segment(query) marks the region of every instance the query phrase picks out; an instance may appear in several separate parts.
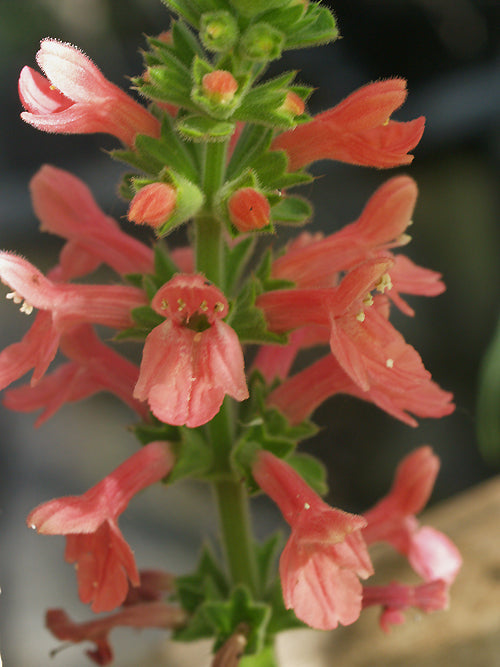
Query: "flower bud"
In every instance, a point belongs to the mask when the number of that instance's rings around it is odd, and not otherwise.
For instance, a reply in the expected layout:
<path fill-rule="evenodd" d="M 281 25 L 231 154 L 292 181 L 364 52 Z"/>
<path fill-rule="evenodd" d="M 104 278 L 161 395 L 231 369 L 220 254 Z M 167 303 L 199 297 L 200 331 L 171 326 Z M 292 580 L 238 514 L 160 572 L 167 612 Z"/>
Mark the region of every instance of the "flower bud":
<path fill-rule="evenodd" d="M 270 223 L 270 206 L 266 197 L 261 193 L 255 189 L 250 187 L 246 187 L 238 190 L 230 197 L 227 204 L 230 220 L 240 232 L 247 232 L 265 227 Z"/>
<path fill-rule="evenodd" d="M 168 221 L 176 207 L 177 194 L 175 189 L 172 185 L 159 182 L 146 185 L 138 191 L 130 203 L 128 214 L 128 219 L 137 224 L 146 224 L 156 229 Z"/>
<path fill-rule="evenodd" d="M 250 26 L 241 39 L 240 47 L 243 55 L 251 60 L 264 61 L 269 61 L 279 58 L 285 41 L 285 37 L 283 33 L 267 23 L 262 22 Z"/>
<path fill-rule="evenodd" d="M 201 18 L 200 37 L 203 44 L 208 51 L 222 52 L 226 52 L 233 48 L 238 38 L 239 34 L 238 26 L 235 18 L 229 12 L 222 10 L 223 11 L 210 12 L 203 14 Z"/>
<path fill-rule="evenodd" d="M 299 116 L 303 114 L 305 109 L 305 104 L 301 97 L 294 92 L 293 91 L 289 91 L 286 96 L 285 100 L 282 106 L 282 109 L 294 115 Z"/>
<path fill-rule="evenodd" d="M 238 89 L 238 83 L 230 72 L 223 70 L 216 70 L 206 74 L 202 77 L 202 88 L 204 93 L 212 103 L 219 104 L 228 104 L 233 99 L 235 94 Z"/>

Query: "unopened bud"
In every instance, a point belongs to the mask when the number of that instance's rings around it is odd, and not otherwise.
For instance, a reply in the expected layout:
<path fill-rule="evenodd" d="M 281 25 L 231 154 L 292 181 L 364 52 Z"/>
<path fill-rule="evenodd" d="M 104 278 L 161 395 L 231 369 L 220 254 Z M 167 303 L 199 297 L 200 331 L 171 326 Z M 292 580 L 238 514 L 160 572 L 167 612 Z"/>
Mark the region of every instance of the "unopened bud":
<path fill-rule="evenodd" d="M 157 182 L 146 185 L 134 196 L 129 207 L 128 216 L 129 220 L 138 224 L 146 224 L 156 229 L 164 224 L 172 215 L 176 207 L 177 194 L 175 189 L 172 185 L 164 183 Z"/>
<path fill-rule="evenodd" d="M 238 83 L 230 72 L 223 70 L 216 70 L 203 76 L 202 81 L 202 90 L 212 103 L 227 104 L 232 100 L 238 88 Z"/>
<path fill-rule="evenodd" d="M 222 10 L 223 11 L 210 12 L 203 14 L 201 18 L 200 31 L 200 37 L 203 44 L 208 50 L 218 52 L 226 52 L 233 48 L 239 36 L 237 21 L 229 12 Z"/>
<path fill-rule="evenodd" d="M 283 33 L 267 23 L 262 22 L 250 26 L 243 36 L 240 45 L 243 55 L 251 60 L 264 61 L 269 61 L 279 58 L 285 41 L 285 37 Z"/>
<path fill-rule="evenodd" d="M 263 228 L 270 223 L 270 206 L 266 197 L 261 193 L 251 187 L 246 187 L 238 190 L 228 199 L 228 210 L 231 221 L 236 228 L 241 232 L 246 232 Z"/>
<path fill-rule="evenodd" d="M 292 91 L 289 91 L 286 96 L 285 101 L 283 104 L 282 109 L 294 115 L 303 115 L 305 108 L 305 104 L 301 97 Z"/>

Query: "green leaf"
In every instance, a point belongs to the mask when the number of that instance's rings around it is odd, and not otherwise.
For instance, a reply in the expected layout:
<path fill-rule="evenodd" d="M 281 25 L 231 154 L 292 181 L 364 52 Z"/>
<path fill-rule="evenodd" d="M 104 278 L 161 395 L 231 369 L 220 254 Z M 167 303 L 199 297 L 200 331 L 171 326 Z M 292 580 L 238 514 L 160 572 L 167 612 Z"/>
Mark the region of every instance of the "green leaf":
<path fill-rule="evenodd" d="M 269 331 L 267 325 L 263 311 L 255 306 L 255 301 L 257 294 L 261 291 L 258 286 L 258 281 L 254 278 L 250 278 L 248 282 L 242 288 L 229 317 L 228 322 L 238 335 L 241 342 L 264 343 L 285 343 L 287 340 L 287 336 L 282 334 L 277 334 Z"/>
<path fill-rule="evenodd" d="M 310 455 L 302 453 L 295 453 L 286 460 L 301 476 L 311 488 L 323 497 L 328 491 L 327 478 L 327 470 L 323 463 L 316 458 Z"/>
<path fill-rule="evenodd" d="M 266 592 L 276 576 L 276 565 L 279 554 L 283 546 L 283 539 L 281 533 L 276 533 L 262 543 L 255 544 L 257 568 L 259 573 L 264 596 L 266 596 Z"/>
<path fill-rule="evenodd" d="M 303 19 L 290 28 L 286 35 L 285 49 L 291 49 L 302 48 L 331 42 L 337 39 L 339 35 L 338 29 L 334 18 L 329 9 L 316 3 L 310 3 Z"/>
<path fill-rule="evenodd" d="M 181 438 L 180 427 L 169 425 L 161 422 L 151 415 L 151 423 L 142 422 L 131 427 L 131 430 L 140 442 L 145 445 L 151 442 L 158 441 L 178 442 Z"/>
<path fill-rule="evenodd" d="M 214 119 L 207 116 L 195 115 L 189 115 L 180 120 L 177 124 L 177 131 L 187 139 L 199 142 L 207 142 L 222 141 L 232 135 L 236 125 L 232 122 Z"/>
<path fill-rule="evenodd" d="M 172 26 L 173 50 L 175 50 L 175 54 L 182 63 L 188 68 L 190 68 L 193 60 L 196 56 L 203 57 L 203 50 L 198 40 L 191 30 L 187 27 L 185 23 L 181 21 L 175 21 Z"/>
<path fill-rule="evenodd" d="M 269 148 L 272 137 L 272 130 L 263 126 L 249 123 L 245 125 L 244 129 L 239 138 L 230 160 L 227 170 L 227 178 L 232 179 L 237 176 L 263 153 Z"/>
<path fill-rule="evenodd" d="M 496 333 L 484 356 L 480 369 L 479 382 L 479 389 L 477 403 L 477 435 L 479 448 L 485 460 L 492 465 L 500 465 L 500 321 L 499 321 Z"/>
<path fill-rule="evenodd" d="M 161 242 L 157 242 L 154 247 L 154 263 L 155 275 L 161 284 L 168 282 L 179 270 L 177 266 L 171 258 L 166 247 Z"/>
<path fill-rule="evenodd" d="M 206 619 L 212 626 L 216 636 L 214 651 L 216 651 L 225 643 L 241 624 L 247 626 L 249 631 L 245 653 L 258 653 L 262 650 L 266 633 L 266 629 L 271 613 L 270 607 L 263 603 L 253 601 L 247 589 L 240 585 L 233 590 L 230 599 L 226 601 L 208 601 L 203 606 L 203 612 Z"/>
<path fill-rule="evenodd" d="M 142 328 L 149 328 L 150 330 L 154 328 L 160 324 L 165 321 L 163 317 L 157 313 L 149 306 L 140 306 L 132 309 L 131 313 L 132 317 L 138 326 Z"/>
<path fill-rule="evenodd" d="M 213 463 L 213 452 L 201 434 L 195 429 L 184 428 L 181 430 L 182 436 L 182 440 L 176 447 L 176 463 L 167 480 L 167 484 L 174 483 L 183 478 L 192 478 L 201 479 L 205 478 L 205 474 L 209 472 Z"/>
<path fill-rule="evenodd" d="M 228 287 L 228 297 L 232 295 L 237 287 L 243 271 L 255 247 L 255 236 L 252 235 L 242 239 L 231 248 L 226 245 L 226 283 Z"/>
<path fill-rule="evenodd" d="M 184 18 L 190 24 L 197 28 L 199 27 L 199 13 L 196 7 L 196 5 L 188 0 L 161 0 L 165 5 L 175 13 Z"/>
<path fill-rule="evenodd" d="M 272 208 L 272 217 L 274 221 L 292 224 L 303 224 L 312 217 L 313 213 L 312 207 L 306 200 L 299 197 L 291 196 L 287 196 L 280 201 L 277 205 Z"/>
<path fill-rule="evenodd" d="M 186 145 L 175 132 L 171 118 L 165 115 L 162 125 L 161 137 L 157 138 L 145 135 L 139 135 L 136 139 L 136 149 L 143 155 L 145 161 L 152 158 L 154 164 L 160 166 L 154 171 L 149 171 L 149 173 L 157 173 L 165 167 L 169 167 L 175 170 L 190 180 L 195 182 L 198 178 L 198 173 L 193 159 Z"/>

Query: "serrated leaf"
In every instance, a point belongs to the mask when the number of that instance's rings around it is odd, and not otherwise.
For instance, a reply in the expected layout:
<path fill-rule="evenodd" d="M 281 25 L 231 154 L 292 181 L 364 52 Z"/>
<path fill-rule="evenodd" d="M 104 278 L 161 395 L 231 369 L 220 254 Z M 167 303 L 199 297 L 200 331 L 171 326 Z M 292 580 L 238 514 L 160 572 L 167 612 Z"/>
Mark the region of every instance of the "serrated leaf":
<path fill-rule="evenodd" d="M 272 129 L 260 125 L 246 124 L 233 152 L 227 170 L 227 178 L 232 179 L 239 175 L 242 171 L 250 165 L 252 161 L 256 160 L 260 154 L 268 149 L 270 145 L 272 137 Z"/>
<path fill-rule="evenodd" d="M 184 18 L 189 23 L 199 29 L 199 13 L 189 0 L 162 0 L 163 4 L 164 4 L 175 13 Z"/>
<path fill-rule="evenodd" d="M 176 458 L 176 463 L 167 480 L 167 484 L 174 483 L 183 478 L 203 478 L 212 466 L 213 460 L 213 452 L 199 432 L 194 429 L 189 429 L 185 428 L 181 430 L 182 436 L 182 442 L 175 448 Z"/>
<path fill-rule="evenodd" d="M 255 550 L 257 567 L 264 597 L 271 582 L 276 577 L 276 565 L 279 554 L 283 546 L 283 539 L 281 533 L 276 533 L 262 543 L 255 543 Z"/>
<path fill-rule="evenodd" d="M 255 236 L 248 236 L 247 238 L 243 238 L 231 248 L 227 247 L 226 254 L 226 283 L 228 287 L 229 296 L 233 295 L 233 290 L 236 288 L 246 265 L 249 260 L 255 246 Z"/>
<path fill-rule="evenodd" d="M 148 174 L 156 174 L 165 166 L 161 162 L 149 155 L 140 154 L 138 151 L 120 150 L 116 150 L 109 151 L 109 155 L 114 159 L 136 168 Z M 136 135 L 136 141 L 139 140 L 142 135 Z M 126 196 L 126 192 L 124 190 L 122 195 Z"/>
<path fill-rule="evenodd" d="M 143 445 L 156 441 L 162 441 L 175 442 L 180 441 L 181 437 L 180 427 L 162 423 L 153 416 L 151 416 L 152 422 L 150 423 L 142 422 L 131 427 L 132 432 Z"/>
<path fill-rule="evenodd" d="M 263 311 L 255 306 L 255 301 L 257 294 L 257 284 L 255 278 L 251 278 L 241 290 L 237 300 L 228 320 L 228 322 L 238 335 L 241 342 L 264 343 L 285 343 L 287 340 L 287 336 L 282 334 L 276 334 L 268 330 L 267 323 Z"/>
<path fill-rule="evenodd" d="M 302 48 L 331 42 L 337 39 L 339 35 L 337 26 L 334 17 L 328 8 L 312 3 L 309 6 L 303 19 L 295 24 L 287 33 L 286 38 L 285 49 L 291 49 Z"/>
<path fill-rule="evenodd" d="M 177 124 L 177 131 L 187 139 L 200 142 L 221 141 L 227 138 L 233 134 L 235 128 L 235 124 L 231 122 L 214 119 L 207 116 L 191 115 L 183 118 Z"/>
<path fill-rule="evenodd" d="M 197 56 L 203 57 L 203 50 L 197 38 L 184 22 L 180 21 L 173 22 L 172 31 L 173 42 L 176 55 L 183 64 L 189 69 L 193 60 Z"/>
<path fill-rule="evenodd" d="M 305 200 L 299 197 L 287 196 L 280 201 L 276 206 L 273 206 L 271 213 L 274 221 L 292 224 L 303 224 L 312 217 L 313 213 L 311 205 Z"/>

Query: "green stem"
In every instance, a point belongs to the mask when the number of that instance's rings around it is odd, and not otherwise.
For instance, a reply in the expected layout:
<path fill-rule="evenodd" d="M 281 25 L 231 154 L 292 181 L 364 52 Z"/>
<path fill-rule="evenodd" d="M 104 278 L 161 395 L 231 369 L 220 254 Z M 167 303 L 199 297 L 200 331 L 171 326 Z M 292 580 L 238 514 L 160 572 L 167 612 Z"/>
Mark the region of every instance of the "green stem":
<path fill-rule="evenodd" d="M 214 142 L 205 144 L 204 149 L 204 157 L 202 169 L 202 187 L 206 200 L 203 210 L 195 219 L 196 247 L 196 270 L 202 273 L 211 281 L 223 290 L 225 286 L 225 272 L 221 225 L 212 212 L 213 196 L 223 183 L 226 165 L 226 142 Z"/>
<path fill-rule="evenodd" d="M 245 584 L 251 592 L 255 594 L 257 587 L 256 567 L 251 536 L 248 496 L 244 484 L 237 480 L 227 480 L 216 481 L 214 487 L 219 513 L 223 544 L 231 579 L 233 584 Z"/>

